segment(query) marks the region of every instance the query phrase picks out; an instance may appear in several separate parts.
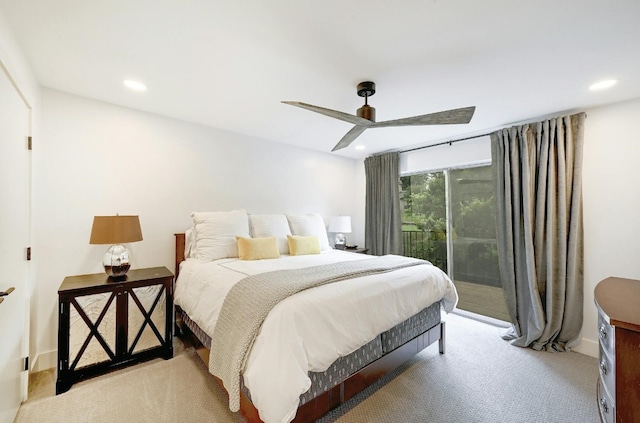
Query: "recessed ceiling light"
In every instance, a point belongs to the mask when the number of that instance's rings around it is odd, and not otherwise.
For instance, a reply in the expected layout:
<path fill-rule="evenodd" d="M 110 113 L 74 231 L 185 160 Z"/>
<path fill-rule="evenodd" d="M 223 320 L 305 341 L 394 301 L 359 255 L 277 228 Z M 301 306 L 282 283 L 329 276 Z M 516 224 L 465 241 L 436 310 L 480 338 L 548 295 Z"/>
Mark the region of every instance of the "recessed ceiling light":
<path fill-rule="evenodd" d="M 133 90 L 138 91 L 146 91 L 147 87 L 142 83 L 137 81 L 131 80 L 124 80 L 123 83 L 125 86 Z"/>
<path fill-rule="evenodd" d="M 365 146 L 363 145 L 359 145 L 355 146 L 355 149 L 358 150 L 364 150 L 365 148 Z"/>
<path fill-rule="evenodd" d="M 612 87 L 617 84 L 618 80 L 619 79 L 610 79 L 606 80 L 600 81 L 589 86 L 590 91 L 596 91 L 606 89 Z"/>

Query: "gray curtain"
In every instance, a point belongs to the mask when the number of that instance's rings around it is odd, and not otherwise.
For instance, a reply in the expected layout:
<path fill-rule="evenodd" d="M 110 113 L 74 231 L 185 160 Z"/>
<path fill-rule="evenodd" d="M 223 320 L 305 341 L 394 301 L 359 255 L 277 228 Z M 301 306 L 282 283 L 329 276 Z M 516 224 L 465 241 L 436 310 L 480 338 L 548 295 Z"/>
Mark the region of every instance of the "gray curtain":
<path fill-rule="evenodd" d="M 574 345 L 579 338 L 583 320 L 583 262 L 582 179 L 583 139 L 585 113 L 500 130 L 491 135 L 492 153 L 495 174 L 496 188 L 498 254 L 505 295 L 513 326 L 503 337 L 516 346 L 552 351 L 564 351 Z"/>
<path fill-rule="evenodd" d="M 395 254 L 402 254 L 402 230 L 400 204 L 400 195 L 399 152 L 393 152 L 384 154 L 372 156 L 365 159 L 366 189 L 365 230 L 365 247 L 369 249 L 369 253 L 374 255 Z"/>

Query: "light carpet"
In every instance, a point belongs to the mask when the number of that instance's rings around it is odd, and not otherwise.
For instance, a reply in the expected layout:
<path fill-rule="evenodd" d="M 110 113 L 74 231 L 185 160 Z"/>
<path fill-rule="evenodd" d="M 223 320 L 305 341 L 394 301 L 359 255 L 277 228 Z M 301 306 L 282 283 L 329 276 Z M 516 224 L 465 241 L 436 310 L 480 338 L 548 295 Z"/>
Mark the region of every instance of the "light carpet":
<path fill-rule="evenodd" d="M 550 422 L 598 422 L 595 387 L 598 375 L 596 359 L 576 353 L 548 353 L 513 347 L 499 337 L 500 328 L 453 314 L 447 316 L 447 353 L 441 356 L 436 345 L 431 346 L 374 385 L 322 419 L 321 423 L 384 422 Z M 33 395 L 20 409 L 15 423 L 32 422 L 176 422 L 180 421 L 203 422 L 241 422 L 242 418 L 228 410 L 226 394 L 207 372 L 203 364 L 192 350 L 187 350 L 168 361 L 158 360 L 79 383 L 66 393 L 55 396 L 53 378 L 38 388 L 46 393 Z"/>

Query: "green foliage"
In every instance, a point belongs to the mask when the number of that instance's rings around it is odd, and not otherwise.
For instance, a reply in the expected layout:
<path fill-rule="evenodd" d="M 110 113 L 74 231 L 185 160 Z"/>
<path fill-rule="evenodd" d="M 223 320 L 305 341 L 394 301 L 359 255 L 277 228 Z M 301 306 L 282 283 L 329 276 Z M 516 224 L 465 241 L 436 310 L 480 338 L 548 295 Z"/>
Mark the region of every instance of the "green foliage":
<path fill-rule="evenodd" d="M 494 197 L 492 196 L 486 199 L 476 198 L 461 204 L 460 223 L 464 225 L 464 234 L 466 237 L 495 239 L 496 235 L 495 226 Z"/>
<path fill-rule="evenodd" d="M 403 222 L 408 223 L 414 223 L 419 231 L 439 231 L 446 234 L 446 213 L 445 190 L 445 182 L 444 173 L 438 172 L 436 173 L 428 173 L 410 176 L 401 178 L 403 190 L 402 201 L 404 202 L 403 217 Z"/>
<path fill-rule="evenodd" d="M 452 210 L 453 226 L 461 237 L 495 239 L 495 213 L 494 190 L 490 166 L 451 170 L 452 198 L 451 204 Z"/>
<path fill-rule="evenodd" d="M 403 193 L 402 200 L 404 204 L 403 213 L 404 248 L 405 255 L 428 260 L 438 267 L 445 271 L 447 270 L 446 237 L 446 217 L 445 182 L 444 173 L 439 172 L 415 175 L 401 178 Z"/>

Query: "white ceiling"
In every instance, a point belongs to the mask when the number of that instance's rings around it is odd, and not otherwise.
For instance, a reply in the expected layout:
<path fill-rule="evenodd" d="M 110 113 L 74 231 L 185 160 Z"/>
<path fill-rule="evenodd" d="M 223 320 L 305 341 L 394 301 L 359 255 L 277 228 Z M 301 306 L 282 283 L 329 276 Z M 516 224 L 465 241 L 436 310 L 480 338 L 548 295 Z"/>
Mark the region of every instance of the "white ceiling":
<path fill-rule="evenodd" d="M 2 8 L 41 85 L 107 102 L 327 153 L 353 125 L 279 102 L 283 100 L 301 101 L 354 114 L 364 101 L 356 95 L 356 84 L 367 79 L 376 82 L 377 92 L 368 102 L 377 109 L 378 122 L 473 105 L 478 107 L 469 125 L 367 129 L 349 148 L 332 153 L 356 159 L 377 152 L 426 145 L 462 136 L 477 134 L 526 120 L 640 97 L 640 0 L 395 0 L 326 0 L 322 1 L 280 0 L 0 0 Z M 613 76 L 621 82 L 611 90 L 594 93 L 586 89 L 592 82 Z M 124 78 L 140 80 L 149 87 L 145 93 L 132 92 L 121 84 Z M 353 149 L 358 143 L 367 147 L 361 151 Z"/>

